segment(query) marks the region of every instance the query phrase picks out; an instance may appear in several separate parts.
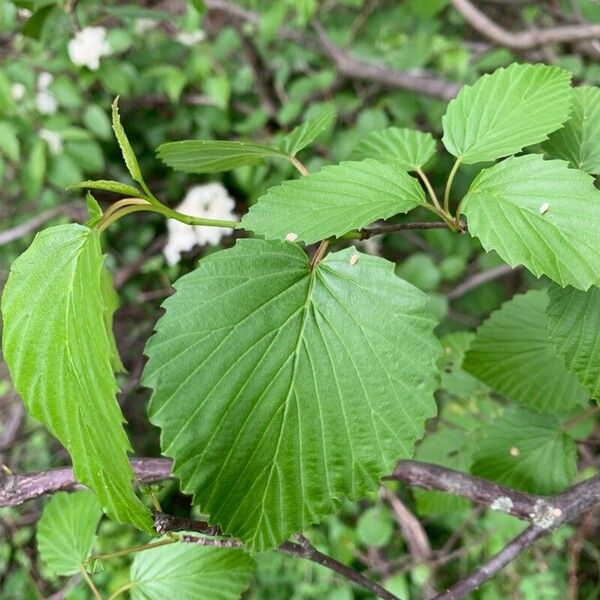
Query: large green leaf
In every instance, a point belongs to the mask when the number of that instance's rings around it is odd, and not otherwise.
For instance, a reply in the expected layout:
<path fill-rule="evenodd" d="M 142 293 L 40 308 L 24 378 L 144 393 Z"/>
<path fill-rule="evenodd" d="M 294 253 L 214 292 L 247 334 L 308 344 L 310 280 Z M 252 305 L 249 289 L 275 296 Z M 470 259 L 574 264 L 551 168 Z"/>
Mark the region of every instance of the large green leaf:
<path fill-rule="evenodd" d="M 573 108 L 571 117 L 564 127 L 553 133 L 543 145 L 543 149 L 549 156 L 566 160 L 574 167 L 586 172 L 594 174 L 600 174 L 600 88 L 584 86 L 573 89 Z"/>
<path fill-rule="evenodd" d="M 581 383 L 596 400 L 600 400 L 600 288 L 592 287 L 586 293 L 571 287 L 563 288 L 553 284 L 549 290 L 549 304 L 547 310 L 550 340 L 554 343 L 559 354 L 565 361 L 567 368 L 575 374 Z"/>
<path fill-rule="evenodd" d="M 517 153 L 524 147 L 547 139 L 548 134 L 559 128 L 568 119 L 571 102 L 570 73 L 562 69 L 543 65 L 513 64 L 506 68 L 497 69 L 492 75 L 484 75 L 473 86 L 465 86 L 449 104 L 443 119 L 443 143 L 449 152 L 467 164 L 491 160 Z"/>
<path fill-rule="evenodd" d="M 425 165 L 435 153 L 436 145 L 434 138 L 431 134 L 411 129 L 391 127 L 383 130 L 372 132 L 362 140 L 358 144 L 352 151 L 351 158 L 357 160 L 371 158 L 382 162 L 394 164 L 400 168 L 409 171 L 415 171 Z"/>
<path fill-rule="evenodd" d="M 298 152 L 313 142 L 322 133 L 331 126 L 336 116 L 336 112 L 331 108 L 327 108 L 315 117 L 306 121 L 297 127 L 283 139 L 282 149 L 291 156 L 295 156 Z"/>
<path fill-rule="evenodd" d="M 98 233 L 84 226 L 69 224 L 47 229 L 38 234 L 30 248 L 13 263 L 2 299 L 2 311 L 4 320 L 3 351 L 15 386 L 31 414 L 45 425 L 71 453 L 76 478 L 95 491 L 105 511 L 118 521 L 131 523 L 142 529 L 152 530 L 149 512 L 133 492 L 131 482 L 133 475 L 127 456 L 130 446 L 122 425 L 123 417 L 115 397 L 116 385 L 112 367 L 118 365 L 112 332 L 107 329 L 114 307 L 114 299 L 107 304 L 108 296 Z"/>
<path fill-rule="evenodd" d="M 536 276 L 546 275 L 563 286 L 570 285 L 583 290 L 600 282 L 600 190 L 595 189 L 591 176 L 570 168 L 562 161 L 545 161 L 538 154 L 518 157 L 512 157 L 480 173 L 472 184 L 462 203 L 462 212 L 467 216 L 469 232 L 479 239 L 486 250 L 495 250 L 511 267 L 521 263 Z"/>
<path fill-rule="evenodd" d="M 504 484 L 510 487 L 538 494 L 553 494 L 564 490 L 572 481 L 576 472 L 576 448 L 573 439 L 562 428 L 555 416 L 535 414 L 518 408 L 510 408 L 501 418 L 482 430 L 471 468 L 473 474 Z"/>
<path fill-rule="evenodd" d="M 320 172 L 295 180 L 288 181 L 267 191 L 242 219 L 242 227 L 271 239 L 298 239 L 309 244 L 332 236 L 340 236 L 353 229 L 364 227 L 375 220 L 387 218 L 399 213 L 404 213 L 425 202 L 424 192 L 418 181 L 399 168 L 372 160 L 343 162 L 338 165 L 324 167 Z"/>
<path fill-rule="evenodd" d="M 167 165 L 175 170 L 190 173 L 213 173 L 227 171 L 238 167 L 259 164 L 272 157 L 289 160 L 289 155 L 278 148 L 251 143 L 232 141 L 218 141 L 190 140 L 162 144 L 157 151 L 158 157 Z"/>
<path fill-rule="evenodd" d="M 188 543 L 177 543 L 144 550 L 136 554 L 131 567 L 131 600 L 163 600 L 170 597 L 179 600 L 234 600 L 240 597 L 249 584 L 254 572 L 254 562 L 248 554 L 240 549 L 233 549 L 209 547 Z"/>
<path fill-rule="evenodd" d="M 578 404 L 585 404 L 589 398 L 572 373 L 568 371 L 548 337 L 548 324 L 545 312 L 548 300 L 545 290 L 535 290 L 514 297 L 491 315 L 477 331 L 477 335 L 465 357 L 463 368 L 503 394 L 526 407 L 542 412 L 566 411 Z"/>
<path fill-rule="evenodd" d="M 60 492 L 56 493 L 45 506 L 41 517 L 37 525 L 37 548 L 41 560 L 51 575 L 70 575 L 80 572 L 82 566 L 89 556 L 94 543 L 96 530 L 102 515 L 102 509 L 96 497 L 88 491 L 79 491 L 74 493 Z"/>
<path fill-rule="evenodd" d="M 432 333 L 434 321 L 428 312 L 426 295 L 395 276 L 391 262 L 358 253 L 352 248 L 328 255 L 312 272 L 306 255 L 295 243 L 240 239 L 234 248 L 205 257 L 197 269 L 175 283 L 177 293 L 163 304 L 166 310 L 146 348 L 149 359 L 143 382 L 154 390 L 149 409 L 152 422 L 162 428 L 162 451 L 175 459 L 174 470 L 184 489 L 213 521 L 257 551 L 276 546 L 294 532 L 302 530 L 337 508 L 340 497 L 361 498 L 367 490 L 376 489 L 381 476 L 392 470 L 398 458 L 411 456 L 414 443 L 423 433 L 425 420 L 436 412 L 432 396 L 437 384 L 436 360 L 441 348 Z"/>

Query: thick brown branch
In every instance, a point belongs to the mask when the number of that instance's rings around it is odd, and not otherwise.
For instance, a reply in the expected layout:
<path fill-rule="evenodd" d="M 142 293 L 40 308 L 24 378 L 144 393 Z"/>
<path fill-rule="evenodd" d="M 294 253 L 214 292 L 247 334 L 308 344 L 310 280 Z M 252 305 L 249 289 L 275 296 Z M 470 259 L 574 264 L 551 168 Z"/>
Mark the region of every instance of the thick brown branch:
<path fill-rule="evenodd" d="M 430 490 L 444 491 L 465 497 L 477 503 L 503 511 L 521 519 L 530 520 L 537 502 L 543 501 L 542 497 L 513 490 L 478 477 L 436 465 L 409 460 L 399 462 L 393 473 L 384 479 L 402 481 L 410 485 Z"/>
<path fill-rule="evenodd" d="M 468 0 L 451 0 L 453 6 L 465 19 L 469 24 L 486 38 L 500 46 L 515 50 L 528 50 L 555 43 L 564 43 L 600 39 L 600 24 L 569 25 L 538 30 L 531 30 L 514 33 L 507 31 L 498 25 Z"/>

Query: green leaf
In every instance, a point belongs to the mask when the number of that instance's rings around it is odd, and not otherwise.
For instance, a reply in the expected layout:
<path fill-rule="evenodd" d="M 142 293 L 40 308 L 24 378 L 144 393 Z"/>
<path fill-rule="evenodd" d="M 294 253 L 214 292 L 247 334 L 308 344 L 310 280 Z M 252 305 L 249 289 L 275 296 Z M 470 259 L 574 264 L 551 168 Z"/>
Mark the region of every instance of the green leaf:
<path fill-rule="evenodd" d="M 482 170 L 472 184 L 462 203 L 462 212 L 467 216 L 469 232 L 479 239 L 486 251 L 495 250 L 511 267 L 521 263 L 536 276 L 546 275 L 563 286 L 570 285 L 583 290 L 600 283 L 600 193 L 594 186 L 593 179 L 588 175 L 570 168 L 562 161 L 545 161 L 538 154 L 509 158 L 490 168 Z"/>
<path fill-rule="evenodd" d="M 20 155 L 20 144 L 15 127 L 11 124 L 6 122 L 0 122 L 0 153 L 2 153 L 12 162 L 18 162 Z"/>
<path fill-rule="evenodd" d="M 389 509 L 384 505 L 378 505 L 370 508 L 363 512 L 357 522 L 356 529 L 356 536 L 361 543 L 368 546 L 380 547 L 384 546 L 390 541 L 394 528 L 394 521 Z"/>
<path fill-rule="evenodd" d="M 333 236 L 340 236 L 353 229 L 364 227 L 378 219 L 384 219 L 400 213 L 404 213 L 425 202 L 424 192 L 416 179 L 396 167 L 371 160 L 365 160 L 324 167 L 320 172 L 295 180 L 287 181 L 280 185 L 269 189 L 242 219 L 242 227 L 271 239 L 298 239 L 309 244 Z"/>
<path fill-rule="evenodd" d="M 193 493 L 196 504 L 226 531 L 243 540 L 254 552 L 277 546 L 293 532 L 302 530 L 335 510 L 342 496 L 357 499 L 378 486 L 380 477 L 392 470 L 398 458 L 411 456 L 414 443 L 423 433 L 425 420 L 436 413 L 432 395 L 437 386 L 436 360 L 441 347 L 431 332 L 436 322 L 426 311 L 427 296 L 393 274 L 393 264 L 379 258 L 358 254 L 352 247 L 329 255 L 312 271 L 306 254 L 295 244 L 244 238 L 235 247 L 203 258 L 198 268 L 175 283 L 176 294 L 164 303 L 166 311 L 145 349 L 149 358 L 143 383 L 154 390 L 149 409 L 151 421 L 162 428 L 162 452 L 174 458 L 174 472 L 186 493 Z"/>
<path fill-rule="evenodd" d="M 418 446 L 415 455 L 415 459 L 420 461 L 434 464 L 466 472 L 471 464 L 471 449 L 467 443 L 468 439 L 464 430 L 458 429 L 442 428 L 437 431 L 427 435 Z M 419 513 L 423 515 L 445 514 L 470 508 L 471 504 L 468 500 L 456 495 L 439 491 L 430 491 L 418 489 L 413 490 Z"/>
<path fill-rule="evenodd" d="M 567 161 L 574 167 L 591 174 L 600 174 L 600 88 L 585 86 L 573 89 L 573 108 L 571 117 L 564 127 L 553 133 L 543 145 L 543 149 L 550 157 L 563 159 Z"/>
<path fill-rule="evenodd" d="M 576 473 L 576 447 L 572 438 L 562 430 L 560 423 L 553 415 L 540 415 L 517 408 L 510 408 L 501 418 L 482 430 L 471 468 L 471 473 L 511 487 L 538 494 L 548 495 L 563 491 L 572 481 Z"/>
<path fill-rule="evenodd" d="M 50 4 L 41 8 L 32 14 L 23 25 L 20 32 L 25 36 L 37 40 L 39 40 L 42 34 L 46 22 L 49 16 L 54 12 L 60 10 L 54 4 Z"/>
<path fill-rule="evenodd" d="M 26 199 L 32 199 L 37 197 L 41 190 L 43 185 L 46 172 L 46 145 L 44 141 L 38 138 L 34 140 L 28 154 L 28 158 L 22 171 L 22 186 Z"/>
<path fill-rule="evenodd" d="M 103 215 L 103 212 L 100 206 L 96 200 L 90 192 L 86 192 L 86 202 L 88 213 L 88 220 L 85 224 L 87 227 L 92 228 L 100 221 Z"/>
<path fill-rule="evenodd" d="M 336 117 L 336 111 L 332 108 L 328 107 L 317 116 L 301 124 L 285 137 L 282 143 L 282 150 L 293 157 L 301 150 L 310 144 L 332 125 Z"/>
<path fill-rule="evenodd" d="M 278 148 L 257 144 L 232 141 L 221 141 L 189 140 L 162 144 L 157 151 L 158 157 L 168 166 L 178 171 L 189 173 L 215 173 L 231 170 L 239 167 L 259 164 L 272 157 L 289 159 L 288 155 Z"/>
<path fill-rule="evenodd" d="M 481 325 L 465 357 L 463 368 L 504 395 L 528 408 L 541 412 L 567 411 L 575 406 L 587 403 L 587 394 L 572 373 L 568 371 L 548 337 L 548 324 L 545 312 L 548 300 L 545 290 L 534 290 L 515 297 L 506 303 Z"/>
<path fill-rule="evenodd" d="M 543 65 L 513 64 L 506 68 L 497 69 L 492 75 L 484 75 L 473 86 L 465 86 L 450 103 L 442 121 L 444 130 L 443 143 L 449 152 L 467 164 L 493 160 L 519 152 L 524 147 L 547 139 L 548 134 L 559 128 L 568 119 L 571 102 L 570 74 L 563 69 Z"/>
<path fill-rule="evenodd" d="M 122 125 L 121 122 L 118 106 L 118 96 L 116 97 L 112 105 L 112 126 L 124 159 L 127 168 L 134 181 L 135 181 L 143 185 L 144 181 L 139 164 Z"/>
<path fill-rule="evenodd" d="M 95 495 L 87 491 L 78 491 L 73 493 L 61 492 L 56 493 L 45 506 L 41 517 L 37 525 L 37 548 L 41 561 L 46 567 L 50 574 L 64 576 L 79 573 L 83 565 L 89 556 L 95 540 L 95 533 L 102 515 L 102 509 Z"/>
<path fill-rule="evenodd" d="M 579 381 L 589 392 L 593 398 L 600 401 L 600 290 L 597 286 L 590 288 L 586 293 L 569 287 L 564 289 L 556 285 L 552 285 L 549 289 L 549 304 L 547 310 L 549 326 L 549 337 L 554 344 L 559 354 L 564 360 L 568 369 L 575 374 Z"/>
<path fill-rule="evenodd" d="M 357 160 L 372 158 L 381 162 L 394 164 L 400 168 L 409 171 L 416 171 L 425 165 L 435 153 L 436 145 L 433 135 L 410 129 L 391 127 L 380 131 L 373 132 L 364 138 L 352 151 L 351 158 Z"/>
<path fill-rule="evenodd" d="M 86 128 L 102 140 L 109 140 L 111 137 L 111 122 L 103 108 L 96 104 L 89 104 L 85 109 L 82 117 L 82 121 Z"/>
<path fill-rule="evenodd" d="M 110 361 L 113 372 L 120 373 L 126 373 L 126 370 L 121 361 L 113 331 L 113 316 L 120 304 L 119 297 L 113 286 L 113 279 L 111 274 L 106 267 L 103 267 L 101 274 L 101 279 L 100 283 L 102 298 L 104 306 L 104 321 L 110 349 Z"/>
<path fill-rule="evenodd" d="M 67 190 L 81 189 L 93 189 L 107 191 L 116 193 L 131 197 L 140 198 L 145 198 L 144 193 L 132 186 L 115 181 L 105 180 L 87 180 L 72 185 L 67 188 Z"/>
<path fill-rule="evenodd" d="M 113 518 L 121 522 L 131 523 L 142 529 L 152 531 L 149 511 L 134 494 L 131 483 L 133 475 L 127 456 L 130 446 L 122 425 L 123 417 L 115 397 L 116 385 L 111 364 L 115 364 L 114 341 L 107 328 L 108 314 L 112 313 L 111 306 L 106 304 L 106 284 L 102 284 L 103 262 L 98 233 L 84 226 L 69 224 L 47 229 L 38 234 L 29 249 L 14 262 L 2 298 L 2 311 L 4 320 L 3 351 L 15 386 L 32 416 L 41 421 L 61 442 L 71 454 L 77 479 L 95 491 L 105 511 Z"/>
<path fill-rule="evenodd" d="M 145 550 L 136 554 L 131 567 L 131 600 L 163 600 L 167 598 L 175 598 L 179 600 L 237 600 L 249 585 L 254 572 L 254 562 L 248 554 L 240 549 L 217 548 L 183 543 L 174 543 Z"/>

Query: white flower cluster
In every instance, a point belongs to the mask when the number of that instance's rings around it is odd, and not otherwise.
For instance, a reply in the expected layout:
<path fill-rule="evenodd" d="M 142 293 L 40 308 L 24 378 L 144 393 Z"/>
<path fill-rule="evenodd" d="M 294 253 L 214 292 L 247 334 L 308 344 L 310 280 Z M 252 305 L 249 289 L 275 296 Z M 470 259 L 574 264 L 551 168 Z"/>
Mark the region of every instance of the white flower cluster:
<path fill-rule="evenodd" d="M 181 213 L 193 216 L 229 220 L 238 220 L 233 210 L 236 204 L 224 187 L 219 182 L 191 187 L 181 204 L 175 209 Z M 232 230 L 228 228 L 192 226 L 187 225 L 175 220 L 169 219 L 167 223 L 168 231 L 168 241 L 163 251 L 166 260 L 169 265 L 177 264 L 181 258 L 181 253 L 190 250 L 196 245 L 217 245 L 223 236 L 229 234 Z"/>
<path fill-rule="evenodd" d="M 180 44 L 191 47 L 205 40 L 206 36 L 203 30 L 197 30 L 193 32 L 180 31 L 176 34 L 175 38 Z"/>
<path fill-rule="evenodd" d="M 69 58 L 74 64 L 87 67 L 91 70 L 97 70 L 100 65 L 100 58 L 110 54 L 110 47 L 106 38 L 106 29 L 103 27 L 87 27 L 76 34 L 74 38 L 69 41 L 68 48 Z"/>
<path fill-rule="evenodd" d="M 47 72 L 41 72 L 38 77 L 37 84 L 36 105 L 37 109 L 40 114 L 52 114 L 56 112 L 57 108 L 57 102 L 54 96 L 48 89 L 53 80 L 53 76 Z"/>

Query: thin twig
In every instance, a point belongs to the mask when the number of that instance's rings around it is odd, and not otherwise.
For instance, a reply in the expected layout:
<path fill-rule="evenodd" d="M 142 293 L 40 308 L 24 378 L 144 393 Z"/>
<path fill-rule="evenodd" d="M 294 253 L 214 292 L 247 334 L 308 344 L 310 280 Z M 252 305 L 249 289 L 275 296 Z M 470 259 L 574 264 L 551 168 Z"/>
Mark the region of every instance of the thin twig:
<path fill-rule="evenodd" d="M 60 216 L 68 216 L 74 219 L 83 213 L 83 203 L 79 202 L 75 202 L 67 205 L 61 205 L 48 210 L 38 215 L 26 222 L 7 230 L 0 232 L 0 246 L 3 246 L 22 238 L 40 228 L 48 222 Z"/>
<path fill-rule="evenodd" d="M 516 33 L 509 32 L 497 24 L 481 11 L 469 0 L 450 0 L 453 6 L 471 26 L 486 38 L 500 46 L 515 50 L 528 50 L 550 44 L 574 42 L 600 39 L 600 24 L 586 24 L 568 25 L 543 29 L 524 31 Z"/>
<path fill-rule="evenodd" d="M 509 265 L 500 265 L 481 272 L 469 277 L 447 293 L 446 296 L 448 300 L 455 300 L 462 297 L 472 290 L 477 288 L 486 283 L 506 276 L 521 270 L 521 266 L 512 267 Z"/>

